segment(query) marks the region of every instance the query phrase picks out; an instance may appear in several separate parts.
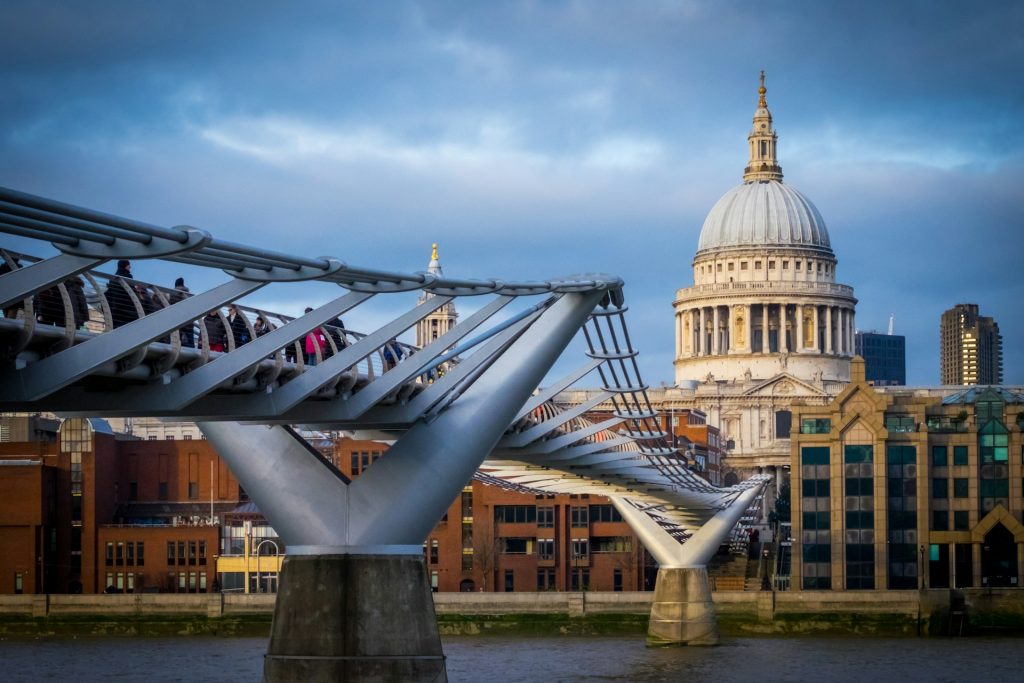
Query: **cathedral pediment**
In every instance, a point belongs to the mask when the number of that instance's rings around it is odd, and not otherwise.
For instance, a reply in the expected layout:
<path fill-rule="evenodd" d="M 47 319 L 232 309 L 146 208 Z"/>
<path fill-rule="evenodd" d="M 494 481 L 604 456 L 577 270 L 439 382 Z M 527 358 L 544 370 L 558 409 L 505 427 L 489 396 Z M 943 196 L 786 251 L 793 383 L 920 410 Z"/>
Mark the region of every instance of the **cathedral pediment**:
<path fill-rule="evenodd" d="M 745 390 L 742 395 L 749 396 L 776 396 L 799 397 L 827 397 L 827 395 L 821 388 L 787 373 L 781 373 L 771 378 L 763 381 Z"/>

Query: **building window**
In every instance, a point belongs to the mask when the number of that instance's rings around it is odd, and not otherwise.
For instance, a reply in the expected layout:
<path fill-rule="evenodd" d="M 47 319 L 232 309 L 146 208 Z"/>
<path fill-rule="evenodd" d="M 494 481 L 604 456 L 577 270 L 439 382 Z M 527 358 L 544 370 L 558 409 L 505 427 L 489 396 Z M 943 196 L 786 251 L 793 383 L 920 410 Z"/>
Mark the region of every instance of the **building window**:
<path fill-rule="evenodd" d="M 576 568 L 572 570 L 571 586 L 571 590 L 576 591 L 584 591 L 589 590 L 589 583 L 590 573 L 588 568 Z"/>
<path fill-rule="evenodd" d="M 536 509 L 536 514 L 537 526 L 540 528 L 554 528 L 554 507 L 550 506 L 538 506 Z"/>
<path fill-rule="evenodd" d="M 831 431 L 831 420 L 827 418 L 803 418 L 801 421 L 801 433 L 806 434 L 829 434 Z"/>
<path fill-rule="evenodd" d="M 953 446 L 953 463 L 955 466 L 968 465 L 968 449 L 966 445 Z"/>
<path fill-rule="evenodd" d="M 356 475 L 360 473 L 359 466 L 359 454 L 354 452 L 350 455 L 351 459 L 350 466 L 352 475 Z"/>
<path fill-rule="evenodd" d="M 954 498 L 967 498 L 969 494 L 969 483 L 967 478 L 954 478 L 953 482 L 954 486 Z"/>
<path fill-rule="evenodd" d="M 888 498 L 888 589 L 913 589 L 919 587 L 917 516 L 916 450 L 915 446 L 889 446 L 887 450 Z"/>
<path fill-rule="evenodd" d="M 949 497 L 948 486 L 948 479 L 944 478 L 932 478 L 932 498 L 945 499 Z"/>
<path fill-rule="evenodd" d="M 572 539 L 571 543 L 572 551 L 572 560 L 586 560 L 589 556 L 589 539 Z"/>
<path fill-rule="evenodd" d="M 594 553 L 627 553 L 631 551 L 631 542 L 629 537 L 625 536 L 608 536 L 610 537 L 595 536 L 590 539 L 591 543 L 591 551 Z"/>
<path fill-rule="evenodd" d="M 24 574 L 21 572 L 16 572 L 14 576 L 14 594 L 23 594 L 24 590 Z"/>
<path fill-rule="evenodd" d="M 801 470 L 802 486 L 805 492 L 803 501 L 801 538 L 802 568 L 803 573 L 802 580 L 804 589 L 831 589 L 831 543 L 829 486 L 830 452 L 829 447 L 802 447 L 801 452 Z M 814 492 L 814 496 L 807 496 L 808 489 Z"/>
<path fill-rule="evenodd" d="M 175 548 L 175 541 L 168 541 L 166 545 L 167 547 L 167 565 L 174 565 L 176 557 Z"/>
<path fill-rule="evenodd" d="M 734 265 L 736 265 L 732 262 L 729 262 L 727 268 L 727 269 L 729 272 L 733 272 L 734 270 Z"/>
<path fill-rule="evenodd" d="M 577 528 L 584 528 L 589 526 L 588 507 L 582 506 L 571 506 L 571 526 Z"/>
<path fill-rule="evenodd" d="M 945 446 L 932 446 L 932 465 L 936 467 L 943 467 L 948 465 L 947 454 L 947 450 Z"/>
<path fill-rule="evenodd" d="M 885 420 L 885 426 L 887 430 L 892 433 L 911 433 L 916 431 L 914 417 L 907 415 L 886 415 Z"/>
<path fill-rule="evenodd" d="M 593 505 L 589 506 L 589 516 L 591 522 L 622 522 L 623 520 L 617 509 L 612 504 L 604 504 L 602 505 Z"/>
<path fill-rule="evenodd" d="M 932 531 L 949 531 L 949 512 L 944 510 L 940 511 L 937 510 L 932 512 Z"/>
<path fill-rule="evenodd" d="M 198 482 L 189 482 L 188 487 L 188 496 L 190 500 L 195 500 L 199 497 L 198 486 Z"/>
<path fill-rule="evenodd" d="M 168 482 L 159 482 L 158 487 L 158 499 L 164 501 L 168 500 Z"/>
<path fill-rule="evenodd" d="M 784 260 L 781 262 L 782 268 L 783 270 L 788 269 L 789 265 L 789 264 L 788 260 Z"/>
<path fill-rule="evenodd" d="M 430 564 L 438 564 L 439 560 L 439 541 L 434 538 L 431 542 L 429 560 Z"/>
<path fill-rule="evenodd" d="M 139 540 L 136 544 L 136 562 L 137 566 L 144 566 L 144 542 Z"/>
<path fill-rule="evenodd" d="M 529 554 L 532 550 L 532 539 L 524 538 L 501 538 L 499 544 L 501 554 L 517 554 L 522 555 Z"/>
<path fill-rule="evenodd" d="M 615 568 L 613 571 L 613 591 L 617 592 L 621 592 L 623 589 L 623 573 L 621 569 Z"/>
<path fill-rule="evenodd" d="M 206 540 L 198 540 L 199 558 L 199 565 L 207 565 L 206 544 Z"/>
<path fill-rule="evenodd" d="M 107 541 L 106 544 L 105 561 L 105 565 L 109 567 L 113 565 L 113 549 L 114 543 Z"/>
<path fill-rule="evenodd" d="M 554 539 L 537 539 L 537 551 L 538 559 L 545 560 L 555 560 L 555 544 Z"/>
<path fill-rule="evenodd" d="M 494 508 L 494 514 L 495 522 L 502 523 L 534 523 L 536 520 L 536 507 L 532 505 L 496 505 Z"/>
<path fill-rule="evenodd" d="M 514 570 L 505 570 L 504 575 L 504 592 L 514 592 Z"/>
<path fill-rule="evenodd" d="M 138 500 L 138 484 L 135 480 L 129 483 L 129 500 L 134 501 Z"/>
<path fill-rule="evenodd" d="M 783 439 L 790 438 L 790 434 L 792 421 L 792 416 L 791 411 L 781 410 L 775 412 L 775 435 L 776 439 Z"/>
<path fill-rule="evenodd" d="M 439 572 L 436 570 L 432 570 L 430 575 L 431 583 L 431 588 L 432 592 L 438 592 L 438 588 Z"/>
<path fill-rule="evenodd" d="M 874 589 L 874 539 L 873 452 L 873 447 L 869 445 L 844 445 L 844 461 L 846 496 L 846 589 Z"/>
<path fill-rule="evenodd" d="M 135 544 L 132 542 L 127 542 L 125 545 L 125 561 L 127 566 L 135 566 Z"/>
<path fill-rule="evenodd" d="M 741 262 L 740 263 L 740 270 L 743 271 L 748 270 L 748 262 L 744 261 L 743 261 Z"/>
<path fill-rule="evenodd" d="M 755 261 L 754 264 L 754 268 L 757 269 L 761 269 L 761 261 Z"/>
<path fill-rule="evenodd" d="M 556 589 L 555 580 L 555 570 L 552 568 L 539 568 L 537 571 L 537 591 L 548 591 Z"/>
<path fill-rule="evenodd" d="M 954 531 L 965 531 L 970 529 L 969 520 L 969 511 L 954 511 Z"/>
<path fill-rule="evenodd" d="M 775 269 L 775 261 L 771 260 L 769 260 L 768 263 L 768 269 Z"/>

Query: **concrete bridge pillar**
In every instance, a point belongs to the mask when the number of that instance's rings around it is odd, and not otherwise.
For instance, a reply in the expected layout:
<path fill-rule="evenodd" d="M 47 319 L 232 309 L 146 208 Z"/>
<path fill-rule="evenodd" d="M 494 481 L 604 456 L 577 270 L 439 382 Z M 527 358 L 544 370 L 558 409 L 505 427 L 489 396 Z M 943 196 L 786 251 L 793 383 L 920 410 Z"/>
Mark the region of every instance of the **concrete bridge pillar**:
<path fill-rule="evenodd" d="M 441 643 L 422 553 L 410 554 L 351 554 L 289 555 L 285 559 L 264 666 L 264 683 L 375 681 L 443 682 L 447 680 Z"/>
<path fill-rule="evenodd" d="M 719 639 L 714 606 L 706 567 L 659 568 L 651 613 L 646 644 L 653 647 L 686 645 L 718 645 Z"/>

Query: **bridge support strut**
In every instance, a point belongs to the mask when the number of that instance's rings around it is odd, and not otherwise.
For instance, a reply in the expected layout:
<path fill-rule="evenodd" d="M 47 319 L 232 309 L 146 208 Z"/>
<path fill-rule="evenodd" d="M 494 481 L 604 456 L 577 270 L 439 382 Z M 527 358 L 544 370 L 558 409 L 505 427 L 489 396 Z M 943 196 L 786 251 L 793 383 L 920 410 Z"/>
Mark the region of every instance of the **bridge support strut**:
<path fill-rule="evenodd" d="M 562 294 L 447 406 L 430 419 L 417 421 L 365 472 L 351 482 L 288 427 L 228 422 L 202 422 L 198 424 L 287 546 L 264 671 L 265 683 L 301 681 L 446 681 L 444 660 L 421 550 L 424 540 L 495 445 L 604 293 L 600 291 Z"/>
<path fill-rule="evenodd" d="M 296 555 L 285 559 L 264 666 L 264 681 L 270 683 L 304 683 L 310 681 L 447 681 L 444 659 L 422 553 L 411 555 Z"/>

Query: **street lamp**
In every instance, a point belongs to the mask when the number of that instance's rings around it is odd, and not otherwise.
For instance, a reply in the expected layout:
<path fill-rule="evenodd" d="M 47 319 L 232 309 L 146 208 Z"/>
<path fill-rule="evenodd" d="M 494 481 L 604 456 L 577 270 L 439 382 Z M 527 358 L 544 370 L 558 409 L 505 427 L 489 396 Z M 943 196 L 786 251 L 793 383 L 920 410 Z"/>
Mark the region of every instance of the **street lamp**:
<path fill-rule="evenodd" d="M 261 553 L 261 549 L 264 544 L 269 544 L 273 547 L 274 557 L 279 557 L 279 549 L 276 543 L 270 539 L 264 539 L 257 544 L 255 555 L 256 555 L 257 592 L 262 593 L 267 591 L 263 590 L 261 580 L 260 563 Z"/>

